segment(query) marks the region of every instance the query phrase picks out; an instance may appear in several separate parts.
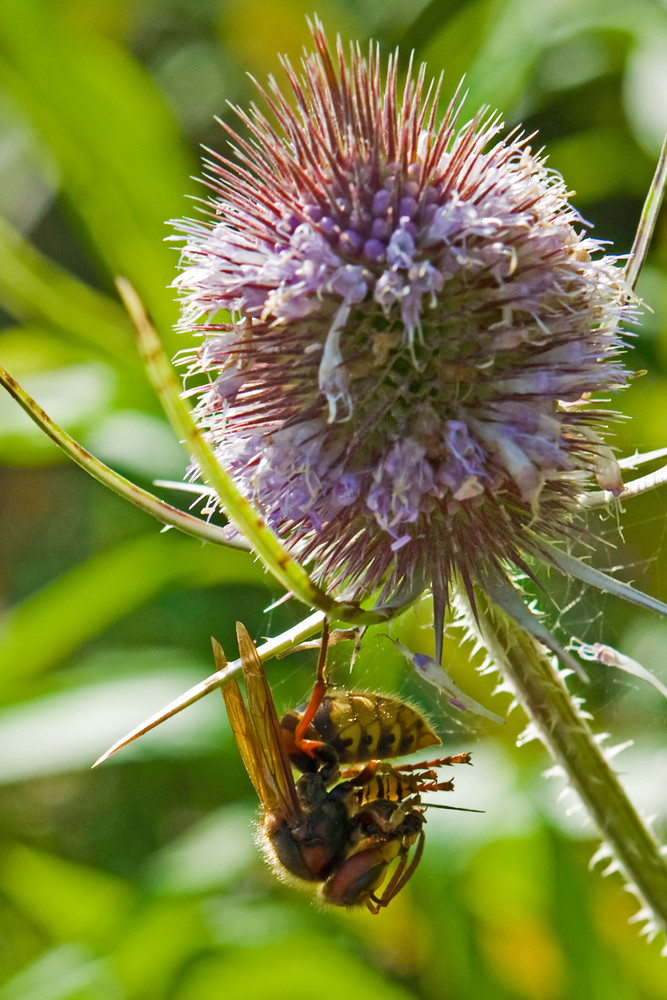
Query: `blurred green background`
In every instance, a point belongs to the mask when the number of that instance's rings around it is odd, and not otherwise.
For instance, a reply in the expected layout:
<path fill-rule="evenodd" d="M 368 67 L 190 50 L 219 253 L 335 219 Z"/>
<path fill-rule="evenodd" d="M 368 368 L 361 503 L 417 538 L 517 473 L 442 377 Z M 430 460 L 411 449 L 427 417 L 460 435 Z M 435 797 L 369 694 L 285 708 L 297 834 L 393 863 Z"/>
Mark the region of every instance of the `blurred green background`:
<path fill-rule="evenodd" d="M 234 621 L 241 618 L 256 638 L 277 633 L 303 614 L 294 604 L 264 611 L 281 593 L 250 558 L 165 532 L 65 461 L 4 395 L 0 413 L 0 1000 L 205 1000 L 222 996 L 353 1000 L 357 997 L 528 1000 L 662 1000 L 667 976 L 658 941 L 647 946 L 627 920 L 637 908 L 618 879 L 587 871 L 598 842 L 581 815 L 556 802 L 563 781 L 543 777 L 549 762 L 540 744 L 514 746 L 524 722 L 515 711 L 504 728 L 464 723 L 410 677 L 388 641 L 376 633 L 349 679 L 342 645 L 332 657 L 340 681 L 415 697 L 436 721 L 448 750 L 474 750 L 475 769 L 460 769 L 453 803 L 487 811 L 484 816 L 431 811 L 424 859 L 409 886 L 384 914 L 317 912 L 307 899 L 275 882 L 258 857 L 249 828 L 256 806 L 216 693 L 92 773 L 89 764 L 117 737 L 212 670 L 209 636 L 214 633 L 232 655 Z M 234 120 L 225 102 L 248 104 L 253 92 L 247 76 L 278 72 L 277 51 L 299 58 L 314 0 L 1 0 L 0 13 L 0 359 L 55 419 L 102 459 L 142 485 L 182 475 L 186 460 L 159 412 L 136 355 L 130 328 L 114 292 L 114 275 L 126 274 L 145 298 L 172 353 L 186 345 L 171 330 L 177 311 L 169 288 L 178 261 L 164 222 L 191 213 L 200 144 L 225 149 L 214 115 Z M 470 113 L 486 102 L 541 136 L 553 167 L 563 172 L 582 213 L 619 254 L 628 251 L 667 123 L 667 7 L 651 0 L 318 0 L 316 8 L 330 34 L 401 47 L 403 66 L 412 47 L 451 92 L 466 72 Z M 667 805 L 666 705 L 652 689 L 598 667 L 585 694 L 599 730 L 611 732 L 611 743 L 636 740 L 618 762 L 632 797 L 664 834 Z M 623 454 L 667 445 L 667 221 L 663 218 L 638 290 L 651 307 L 634 342 L 633 367 L 648 371 L 621 400 L 627 420 L 615 432 Z M 610 643 L 666 678 L 667 624 L 608 599 L 550 579 L 551 617 L 565 636 Z M 597 563 L 667 600 L 665 529 L 667 490 L 629 502 L 622 518 L 600 517 L 591 526 L 609 545 L 598 545 Z M 302 699 L 313 680 L 313 657 L 302 653 L 268 668 L 280 708 Z M 452 673 L 471 694 L 503 712 L 508 695 L 492 697 L 494 678 L 477 676 L 454 636 L 446 650 Z M 399 625 L 415 648 L 430 642 L 419 608 Z"/>

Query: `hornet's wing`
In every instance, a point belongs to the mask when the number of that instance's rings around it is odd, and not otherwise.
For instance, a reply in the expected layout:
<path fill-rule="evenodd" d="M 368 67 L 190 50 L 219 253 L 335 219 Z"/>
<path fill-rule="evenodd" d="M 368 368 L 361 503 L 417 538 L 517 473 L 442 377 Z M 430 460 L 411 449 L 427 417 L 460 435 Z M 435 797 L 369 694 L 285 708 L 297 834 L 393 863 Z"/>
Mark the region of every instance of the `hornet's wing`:
<path fill-rule="evenodd" d="M 279 811 L 291 825 L 303 820 L 303 811 L 298 799 L 288 755 L 283 744 L 278 718 L 261 660 L 249 635 L 243 625 L 237 622 L 237 634 L 248 703 L 246 708 L 238 683 L 233 677 L 223 685 L 222 691 L 230 723 L 246 769 L 264 809 L 272 812 Z M 221 647 L 213 639 L 213 646 L 217 670 L 223 669 L 227 662 Z"/>

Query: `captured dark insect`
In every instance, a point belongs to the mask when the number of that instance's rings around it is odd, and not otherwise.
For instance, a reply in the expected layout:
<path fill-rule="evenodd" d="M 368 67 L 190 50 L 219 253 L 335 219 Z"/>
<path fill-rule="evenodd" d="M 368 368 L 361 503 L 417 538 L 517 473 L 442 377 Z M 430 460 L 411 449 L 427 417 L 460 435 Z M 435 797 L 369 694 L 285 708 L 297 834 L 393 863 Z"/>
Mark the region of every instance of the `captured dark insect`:
<path fill-rule="evenodd" d="M 452 789 L 453 781 L 439 782 L 434 767 L 471 762 L 467 753 L 397 767 L 380 758 L 371 759 L 371 746 L 363 737 L 370 725 L 375 750 L 382 745 L 382 734 L 393 727 L 397 733 L 390 752 L 395 755 L 409 751 L 400 749 L 402 728 L 417 734 L 408 740 L 410 750 L 440 741 L 415 710 L 397 701 L 365 694 L 363 704 L 350 695 L 348 702 L 327 691 L 322 652 L 314 694 L 305 712 L 287 713 L 285 729 L 279 721 L 260 657 L 244 626 L 236 624 L 246 690 L 246 701 L 233 677 L 222 688 L 230 723 L 244 763 L 263 808 L 258 826 L 259 844 L 278 878 L 287 882 L 317 884 L 320 901 L 339 906 L 365 905 L 373 914 L 389 904 L 412 876 L 423 853 L 425 812 L 420 793 Z M 218 670 L 227 663 L 220 645 L 213 641 Z M 291 770 L 297 763 L 304 773 L 295 781 Z M 320 721 L 325 718 L 332 727 L 327 737 Z M 339 774 L 339 764 L 356 764 Z M 350 729 L 360 736 L 340 736 Z"/>

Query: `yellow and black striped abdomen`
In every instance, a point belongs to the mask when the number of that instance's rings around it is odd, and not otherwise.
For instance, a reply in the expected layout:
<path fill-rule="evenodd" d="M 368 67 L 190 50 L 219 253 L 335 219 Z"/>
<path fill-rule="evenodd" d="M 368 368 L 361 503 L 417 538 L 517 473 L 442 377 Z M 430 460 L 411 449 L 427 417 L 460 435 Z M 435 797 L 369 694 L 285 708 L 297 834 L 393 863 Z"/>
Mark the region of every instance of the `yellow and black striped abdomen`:
<path fill-rule="evenodd" d="M 400 772 L 390 765 L 385 763 L 379 767 L 375 774 L 362 784 L 355 788 L 354 792 L 356 799 L 357 808 L 379 801 L 401 802 L 420 792 L 421 776 L 417 774 Z"/>
<path fill-rule="evenodd" d="M 327 692 L 306 734 L 306 738 L 320 740 L 334 750 L 341 764 L 356 763 L 402 756 L 441 742 L 425 720 L 416 709 L 394 698 L 371 694 L 351 692 L 342 689 Z M 288 713 L 281 722 L 281 729 L 293 733 L 305 709 L 301 707 Z"/>

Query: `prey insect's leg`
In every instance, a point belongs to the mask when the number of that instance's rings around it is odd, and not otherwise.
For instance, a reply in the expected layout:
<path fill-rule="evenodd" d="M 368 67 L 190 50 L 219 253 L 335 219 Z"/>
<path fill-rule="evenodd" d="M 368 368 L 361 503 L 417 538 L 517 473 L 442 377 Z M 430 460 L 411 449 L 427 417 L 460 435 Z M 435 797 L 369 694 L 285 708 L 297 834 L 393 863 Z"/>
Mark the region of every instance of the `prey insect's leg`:
<path fill-rule="evenodd" d="M 405 772 L 418 771 L 426 769 L 431 769 L 443 766 L 449 766 L 460 763 L 471 764 L 471 754 L 468 752 L 442 757 L 427 761 L 418 762 L 413 764 L 404 764 L 394 766 L 394 770 Z"/>
<path fill-rule="evenodd" d="M 425 840 L 423 829 L 418 835 L 417 844 L 414 854 L 408 865 L 410 843 L 404 843 L 401 848 L 399 862 L 390 880 L 382 893 L 379 897 L 374 894 L 366 901 L 366 905 L 372 914 L 377 915 L 379 911 L 390 903 L 406 884 L 414 873 L 422 857 Z"/>

